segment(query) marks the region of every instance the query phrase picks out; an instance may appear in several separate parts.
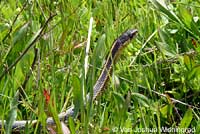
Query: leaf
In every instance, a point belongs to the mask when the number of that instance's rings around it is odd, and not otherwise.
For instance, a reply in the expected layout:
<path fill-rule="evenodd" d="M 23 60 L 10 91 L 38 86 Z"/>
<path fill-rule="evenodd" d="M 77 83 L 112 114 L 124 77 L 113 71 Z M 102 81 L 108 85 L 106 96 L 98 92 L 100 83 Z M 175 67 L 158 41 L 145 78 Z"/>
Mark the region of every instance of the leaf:
<path fill-rule="evenodd" d="M 151 0 L 151 1 L 155 7 L 163 13 L 170 19 L 175 22 L 176 22 L 181 25 L 182 29 L 183 28 L 190 33 L 196 38 L 198 39 L 200 38 L 196 35 L 199 35 L 200 33 L 197 26 L 191 17 L 191 16 L 188 12 L 187 10 L 183 11 L 183 13 L 181 9 L 182 18 L 180 18 L 172 11 L 168 8 L 164 1 L 165 0 Z M 188 23 L 191 22 L 190 24 Z"/>
<path fill-rule="evenodd" d="M 97 45 L 94 50 L 93 58 L 91 59 L 95 59 L 93 61 L 93 66 L 94 64 L 98 66 L 99 64 L 98 63 L 102 62 L 103 57 L 104 58 L 106 50 L 105 39 L 106 39 L 106 35 L 104 33 L 98 40 Z"/>
<path fill-rule="evenodd" d="M 53 106 L 51 102 L 52 102 L 52 100 L 51 98 L 49 105 L 48 105 L 52 116 L 57 128 L 57 132 L 60 133 L 62 132 L 60 120 L 58 116 L 58 114 L 56 110 L 56 107 Z"/>
<path fill-rule="evenodd" d="M 72 117 L 70 116 L 68 120 L 69 124 L 69 127 L 72 134 L 75 134 L 75 125 Z"/>
<path fill-rule="evenodd" d="M 27 53 L 19 62 L 16 66 L 14 75 L 13 75 L 14 77 L 13 78 L 15 79 L 14 84 L 14 88 L 18 88 L 19 84 L 20 83 L 21 83 L 25 80 L 25 76 L 29 71 L 34 58 L 33 51 L 31 51 Z"/>
<path fill-rule="evenodd" d="M 200 131 L 200 119 L 199 121 L 198 119 L 197 124 L 195 128 L 195 129 L 198 134 Z"/>
<path fill-rule="evenodd" d="M 164 118 L 167 118 L 169 114 L 170 115 L 171 115 L 172 107 L 171 105 L 167 105 L 163 106 L 160 110 L 160 111 Z"/>
<path fill-rule="evenodd" d="M 10 48 L 8 53 L 7 54 L 6 58 L 5 56 L 5 61 L 7 62 L 9 67 L 11 68 L 23 58 L 21 57 L 24 57 L 29 50 L 29 49 L 35 45 L 34 41 L 35 41 L 40 37 L 41 33 L 43 30 L 43 28 L 42 28 L 38 30 L 34 35 L 24 46 L 28 46 L 25 49 L 20 46 L 20 50 L 19 51 L 19 47 L 13 48 L 15 47 Z M 22 50 L 23 48 L 23 52 Z"/>
<path fill-rule="evenodd" d="M 194 21 L 192 14 L 190 13 L 188 9 L 183 6 L 180 6 L 179 11 L 180 9 L 179 13 L 180 11 L 181 18 L 185 25 L 185 27 L 186 27 L 195 34 L 198 35 L 200 35 L 200 33 L 198 29 L 198 27 Z"/>
<path fill-rule="evenodd" d="M 194 77 L 199 77 L 200 75 L 200 65 L 196 65 L 198 66 L 194 66 L 190 72 L 188 72 L 187 79 L 190 80 L 196 78 Z"/>
<path fill-rule="evenodd" d="M 179 128 L 188 128 L 192 120 L 193 116 L 192 110 L 193 109 L 189 108 L 188 109 L 185 113 L 183 118 L 180 123 Z"/>
<path fill-rule="evenodd" d="M 114 92 L 111 94 L 115 97 L 113 97 L 115 102 L 115 104 L 118 104 L 116 105 L 117 111 L 117 116 L 121 117 L 125 117 L 126 115 L 126 107 L 125 109 L 126 105 L 125 100 L 123 96 L 120 94 L 116 92 Z M 117 123 L 121 123 L 120 122 L 122 123 L 122 121 L 119 117 L 117 120 Z"/>
<path fill-rule="evenodd" d="M 14 82 L 14 88 L 16 88 L 20 85 L 18 84 L 23 82 L 25 77 L 22 71 L 23 71 L 21 64 L 17 64 L 16 67 L 14 75 L 16 80 Z"/>
<path fill-rule="evenodd" d="M 23 40 L 29 27 L 29 24 L 31 23 L 28 22 L 23 25 L 21 27 L 18 31 L 15 32 L 13 36 L 14 36 L 13 39 L 13 44 L 15 44 L 19 41 Z"/>
<path fill-rule="evenodd" d="M 12 100 L 11 104 L 10 108 L 11 106 L 9 113 L 8 111 L 8 115 L 6 121 L 6 133 L 9 134 L 12 132 L 12 126 L 15 120 L 16 120 L 17 114 L 17 110 L 18 102 L 19 92 L 16 92 L 16 93 L 13 99 Z"/>
<path fill-rule="evenodd" d="M 72 79 L 73 93 L 73 98 L 74 96 L 73 101 L 73 102 L 75 106 L 74 114 L 75 113 L 74 115 L 76 115 L 78 112 L 80 108 L 83 103 L 81 103 L 83 99 L 82 100 L 82 96 L 81 85 L 80 80 L 78 76 L 74 75 Z"/>
<path fill-rule="evenodd" d="M 155 7 L 161 11 L 163 13 L 169 18 L 173 21 L 177 22 L 181 24 L 182 24 L 182 23 L 178 16 L 176 16 L 176 14 L 168 9 L 167 6 L 163 0 L 158 0 L 160 1 L 156 0 L 151 0 L 151 1 Z"/>
<path fill-rule="evenodd" d="M 7 62 L 9 66 L 13 61 L 15 59 L 16 59 L 27 45 L 26 43 L 28 38 L 31 38 L 29 37 L 31 36 L 26 34 L 29 27 L 29 23 L 30 22 L 26 23 L 16 30 L 12 36 L 13 36 L 13 40 L 9 47 L 9 48 L 6 55 L 5 56 L 4 58 Z"/>
<path fill-rule="evenodd" d="M 100 122 L 100 126 L 102 129 L 103 125 L 103 124 L 105 120 L 106 107 L 106 105 L 104 105 L 103 113 L 102 113 Z"/>
<path fill-rule="evenodd" d="M 159 30 L 159 34 L 163 43 L 160 45 L 164 45 L 162 46 L 161 47 L 167 51 L 169 52 L 167 53 L 170 53 L 174 55 L 176 54 L 175 50 L 176 50 L 174 43 L 172 42 L 169 36 L 169 35 L 170 34 L 165 31 L 161 29 Z"/>
<path fill-rule="evenodd" d="M 133 99 L 135 99 L 141 104 L 146 107 L 149 107 L 149 101 L 147 97 L 142 94 L 138 93 L 132 93 L 131 96 L 135 98 Z"/>
<path fill-rule="evenodd" d="M 119 105 L 119 102 L 121 104 L 125 103 L 125 100 L 122 95 L 116 92 L 113 92 L 114 97 Z"/>
<path fill-rule="evenodd" d="M 156 42 L 157 44 L 157 46 L 162 53 L 167 56 L 174 57 L 175 55 L 174 51 L 172 50 L 170 50 L 169 46 L 166 44 L 162 42 Z"/>
<path fill-rule="evenodd" d="M 184 55 L 184 63 L 187 69 L 190 70 L 191 70 L 194 65 L 195 64 L 193 59 L 191 59 L 188 55 Z"/>

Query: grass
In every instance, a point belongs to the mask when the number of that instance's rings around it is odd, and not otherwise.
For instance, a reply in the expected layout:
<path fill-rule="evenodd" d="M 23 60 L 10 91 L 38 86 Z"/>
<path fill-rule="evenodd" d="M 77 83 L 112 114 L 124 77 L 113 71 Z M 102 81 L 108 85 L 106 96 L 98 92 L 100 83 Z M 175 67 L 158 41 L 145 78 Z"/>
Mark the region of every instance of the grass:
<path fill-rule="evenodd" d="M 137 133 L 151 131 L 154 133 L 160 133 L 164 132 L 174 133 L 174 131 L 181 133 L 181 128 L 198 133 L 200 132 L 200 107 L 199 102 L 200 84 L 200 57 L 199 53 L 200 49 L 200 34 L 199 29 L 200 3 L 197 1 L 182 0 L 174 1 L 155 0 L 127 1 L 84 1 L 74 0 L 53 2 L 49 1 L 32 1 L 18 0 L 20 1 L 9 0 L 0 2 L 0 81 L 0 120 L 8 120 L 1 129 L 2 133 L 11 132 L 11 127 L 14 120 L 31 120 L 38 119 L 39 121 L 35 126 L 27 125 L 25 129 L 20 131 L 27 133 L 47 133 L 46 124 L 46 118 L 52 116 L 56 122 L 56 131 L 61 133 L 62 129 L 61 124 L 57 116 L 61 111 L 65 110 L 73 104 L 80 110 L 78 115 L 73 120 L 71 117 L 66 125 L 72 133 L 119 133 L 126 132 Z M 127 47 L 122 53 L 113 69 L 113 73 L 104 91 L 92 104 L 85 107 L 83 105 L 83 91 L 90 92 L 98 77 L 107 54 L 113 42 L 121 33 L 130 28 L 137 28 L 139 32 L 137 36 Z M 92 27 L 89 56 L 89 68 L 85 78 L 84 64 L 85 54 L 85 47 L 87 39 L 89 24 L 91 16 L 94 20 Z M 41 123 L 43 127 L 39 127 Z"/>

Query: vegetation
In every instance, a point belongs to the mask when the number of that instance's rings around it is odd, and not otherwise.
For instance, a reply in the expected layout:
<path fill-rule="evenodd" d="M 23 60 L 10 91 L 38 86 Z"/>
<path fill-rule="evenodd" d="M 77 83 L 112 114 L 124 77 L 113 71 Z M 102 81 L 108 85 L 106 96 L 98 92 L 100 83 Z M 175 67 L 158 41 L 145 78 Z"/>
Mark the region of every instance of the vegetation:
<path fill-rule="evenodd" d="M 72 133 L 120 133 L 124 132 L 139 133 L 161 133 L 165 132 L 172 133 L 184 133 L 184 131 L 196 133 L 200 133 L 200 53 L 200 2 L 189 0 L 141 0 L 121 1 L 123 0 L 111 1 L 107 0 L 103 1 L 95 0 L 84 1 L 78 0 L 59 1 L 41 0 L 11 0 L 7 1 L 3 0 L 0 4 L 0 107 L 0 119 L 3 124 L 1 131 L 10 133 L 12 130 L 12 125 L 15 120 L 39 120 L 35 125 L 29 124 L 21 131 L 25 133 L 48 133 L 46 122 L 47 117 L 52 116 L 56 122 L 56 129 L 50 131 L 62 132 L 62 127 L 57 115 L 73 104 L 75 105 L 76 110 L 80 109 L 75 118 L 70 118 L 65 124 Z M 134 28 L 138 29 L 137 37 L 133 39 L 121 54 L 113 69 L 113 74 L 108 82 L 104 92 L 90 105 L 84 107 L 83 102 L 85 96 L 84 92 L 90 92 L 98 77 L 107 54 L 113 42 L 121 33 L 130 28 Z M 86 43 L 88 39 L 88 30 L 91 17 L 93 20 L 89 56 L 89 65 L 88 72 L 85 72 L 84 64 Z M 6 119 L 6 123 L 2 122 Z"/>

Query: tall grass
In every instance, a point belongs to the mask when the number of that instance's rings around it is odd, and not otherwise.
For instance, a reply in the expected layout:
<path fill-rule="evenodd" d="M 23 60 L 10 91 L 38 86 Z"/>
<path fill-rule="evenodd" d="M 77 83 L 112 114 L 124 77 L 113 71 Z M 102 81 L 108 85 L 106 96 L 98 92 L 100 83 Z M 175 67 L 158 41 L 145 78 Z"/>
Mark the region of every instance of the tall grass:
<path fill-rule="evenodd" d="M 108 1 L 109 0 L 101 1 L 96 0 L 84 1 L 77 0 L 61 1 L 46 1 L 38 0 L 36 1 L 12 0 L 0 2 L 0 102 L 0 120 L 8 120 L 1 129 L 2 133 L 7 132 L 11 132 L 12 123 L 16 120 L 31 120 L 38 119 L 37 125 L 27 125 L 23 132 L 28 133 L 47 133 L 46 124 L 46 118 L 52 116 L 56 122 L 56 126 L 58 133 L 62 131 L 61 125 L 57 115 L 73 104 L 75 105 L 77 114 L 75 118 L 70 118 L 67 125 L 72 133 L 120 133 L 125 132 L 138 133 L 142 131 L 146 132 L 151 130 L 154 133 L 162 133 L 165 128 L 182 128 L 195 130 L 196 133 L 200 132 L 200 107 L 199 102 L 200 84 L 200 61 L 199 50 L 200 34 L 199 30 L 200 22 L 200 3 L 197 1 L 182 0 L 174 1 L 154 0 Z M 127 47 L 122 53 L 114 67 L 112 75 L 104 91 L 95 101 L 85 107 L 83 102 L 84 97 L 83 91 L 87 93 L 91 91 L 98 77 L 107 54 L 114 40 L 123 32 L 130 28 L 137 28 L 139 32 L 136 38 Z M 94 20 L 92 27 L 89 56 L 89 69 L 86 75 L 84 70 L 85 48 L 87 40 L 89 21 L 92 16 Z"/>

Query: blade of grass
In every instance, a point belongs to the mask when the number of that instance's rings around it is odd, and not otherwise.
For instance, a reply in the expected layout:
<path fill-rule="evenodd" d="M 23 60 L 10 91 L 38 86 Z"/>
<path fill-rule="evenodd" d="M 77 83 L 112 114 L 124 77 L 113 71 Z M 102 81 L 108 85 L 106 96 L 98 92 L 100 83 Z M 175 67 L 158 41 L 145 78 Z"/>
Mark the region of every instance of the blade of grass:
<path fill-rule="evenodd" d="M 6 133 L 9 134 L 12 132 L 12 128 L 13 124 L 16 119 L 17 115 L 17 110 L 18 102 L 19 92 L 16 92 L 16 93 L 13 99 L 12 98 L 11 106 L 9 107 L 11 107 L 6 120 Z"/>

